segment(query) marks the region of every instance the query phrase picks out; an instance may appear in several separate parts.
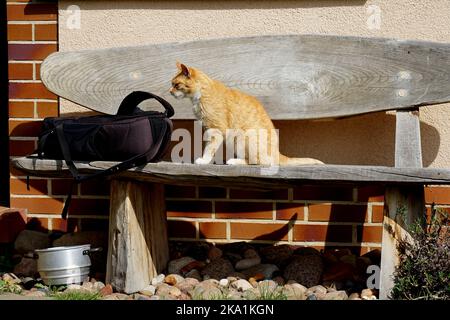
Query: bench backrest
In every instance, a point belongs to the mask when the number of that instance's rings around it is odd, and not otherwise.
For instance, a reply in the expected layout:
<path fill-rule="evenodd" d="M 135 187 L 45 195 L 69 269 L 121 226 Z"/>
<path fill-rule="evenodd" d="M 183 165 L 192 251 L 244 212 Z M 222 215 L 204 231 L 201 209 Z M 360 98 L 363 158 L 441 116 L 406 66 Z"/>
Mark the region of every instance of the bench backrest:
<path fill-rule="evenodd" d="M 187 100 L 177 101 L 169 95 L 170 80 L 176 72 L 175 61 L 179 61 L 199 68 L 208 74 L 232 87 L 238 88 L 259 98 L 273 119 L 308 119 L 347 116 L 371 112 L 445 102 L 450 100 L 450 44 L 370 38 L 311 35 L 283 35 L 217 39 L 178 43 L 148 45 L 144 46 L 56 53 L 45 59 L 41 69 L 42 79 L 47 88 L 62 97 L 97 111 L 115 113 L 123 97 L 132 90 L 147 90 L 163 96 L 172 102 L 177 111 L 175 119 L 193 119 L 192 107 Z"/>

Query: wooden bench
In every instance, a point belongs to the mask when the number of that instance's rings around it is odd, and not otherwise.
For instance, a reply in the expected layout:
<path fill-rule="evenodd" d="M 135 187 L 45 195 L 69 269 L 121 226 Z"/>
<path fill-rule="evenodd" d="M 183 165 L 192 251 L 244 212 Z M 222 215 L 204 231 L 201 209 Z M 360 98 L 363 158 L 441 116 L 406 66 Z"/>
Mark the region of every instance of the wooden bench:
<path fill-rule="evenodd" d="M 393 284 L 391 276 L 397 262 L 396 239 L 404 234 L 405 227 L 424 212 L 424 184 L 450 184 L 450 169 L 422 168 L 419 111 L 420 106 L 450 101 L 450 45 L 425 42 L 348 37 L 309 35 L 285 35 L 220 39 L 87 51 L 54 53 L 45 60 L 41 68 L 41 76 L 46 87 L 57 95 L 94 110 L 114 114 L 123 98 L 132 90 L 147 90 L 163 96 L 173 103 L 176 111 L 175 119 L 195 119 L 188 100 L 176 101 L 169 96 L 170 80 L 175 72 L 175 60 L 200 68 L 213 77 L 259 98 L 272 118 L 284 120 L 334 118 L 387 110 L 396 110 L 395 167 L 342 165 L 282 167 L 275 173 L 266 174 L 272 169 L 253 166 L 202 165 L 165 162 L 153 163 L 118 174 L 112 178 L 107 281 L 112 283 L 115 288 L 130 293 L 143 288 L 155 275 L 166 267 L 168 256 L 164 190 L 164 184 L 272 188 L 310 184 L 358 184 L 363 183 L 380 184 L 386 186 L 381 271 L 381 298 L 386 298 Z M 45 160 L 28 157 L 12 160 L 16 167 L 32 175 L 60 177 L 68 176 L 68 170 L 63 161 Z M 93 172 L 113 166 L 112 162 L 79 163 L 77 167 L 82 171 Z M 407 214 L 398 214 L 405 209 Z"/>

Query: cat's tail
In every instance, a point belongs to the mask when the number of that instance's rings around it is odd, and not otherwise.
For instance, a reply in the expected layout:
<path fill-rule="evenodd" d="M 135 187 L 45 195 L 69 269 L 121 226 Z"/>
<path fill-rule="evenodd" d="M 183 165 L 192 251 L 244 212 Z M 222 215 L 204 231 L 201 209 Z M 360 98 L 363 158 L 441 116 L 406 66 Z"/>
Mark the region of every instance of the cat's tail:
<path fill-rule="evenodd" d="M 291 158 L 280 154 L 279 157 L 279 161 L 280 165 L 314 165 L 325 164 L 321 161 L 313 158 Z"/>

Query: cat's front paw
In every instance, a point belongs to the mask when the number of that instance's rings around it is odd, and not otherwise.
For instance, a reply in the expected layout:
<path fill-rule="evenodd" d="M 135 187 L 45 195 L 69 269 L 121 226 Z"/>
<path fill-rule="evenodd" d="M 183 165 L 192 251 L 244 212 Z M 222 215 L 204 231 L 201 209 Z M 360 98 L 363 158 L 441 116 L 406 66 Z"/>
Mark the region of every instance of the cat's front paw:
<path fill-rule="evenodd" d="M 203 158 L 198 158 L 195 160 L 195 164 L 210 164 L 211 162 L 211 160 L 207 159 L 206 159 L 202 157 Z"/>

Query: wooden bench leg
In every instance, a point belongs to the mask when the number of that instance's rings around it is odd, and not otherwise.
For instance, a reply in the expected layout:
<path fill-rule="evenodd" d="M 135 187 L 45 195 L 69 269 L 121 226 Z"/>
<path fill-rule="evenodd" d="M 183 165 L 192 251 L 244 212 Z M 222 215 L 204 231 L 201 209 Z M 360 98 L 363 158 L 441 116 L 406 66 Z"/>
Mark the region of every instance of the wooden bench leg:
<path fill-rule="evenodd" d="M 388 299 L 393 286 L 393 274 L 399 261 L 397 246 L 398 240 L 403 238 L 408 237 L 408 228 L 420 217 L 425 213 L 424 198 L 424 186 L 406 186 L 404 187 L 387 187 L 385 194 L 385 211 L 383 225 L 382 250 L 381 261 L 380 286 L 380 291 L 379 295 L 380 299 Z"/>
<path fill-rule="evenodd" d="M 106 279 L 117 291 L 128 293 L 138 292 L 150 283 L 152 278 L 165 269 L 169 259 L 166 215 L 164 193 L 164 186 L 160 184 L 145 183 L 129 181 L 113 180 L 111 184 L 110 216 L 109 227 L 109 242 Z"/>

